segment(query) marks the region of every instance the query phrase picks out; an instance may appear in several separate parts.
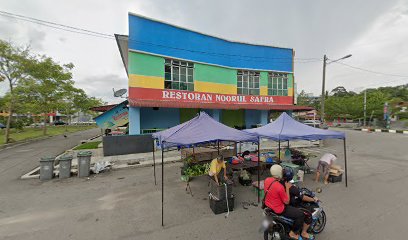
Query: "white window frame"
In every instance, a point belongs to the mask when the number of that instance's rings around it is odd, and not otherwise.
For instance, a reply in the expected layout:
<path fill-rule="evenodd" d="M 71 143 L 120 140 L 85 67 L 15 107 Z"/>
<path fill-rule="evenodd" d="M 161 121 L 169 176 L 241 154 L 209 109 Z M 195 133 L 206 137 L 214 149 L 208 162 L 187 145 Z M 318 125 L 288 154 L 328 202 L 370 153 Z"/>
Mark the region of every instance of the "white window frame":
<path fill-rule="evenodd" d="M 237 93 L 240 95 L 260 95 L 260 72 L 254 71 L 237 70 Z M 245 82 L 245 77 L 247 77 L 247 79 Z"/>
<path fill-rule="evenodd" d="M 164 74 L 165 84 L 164 88 L 169 89 L 185 91 L 194 91 L 194 62 L 183 61 L 174 59 L 167 59 L 166 57 L 164 65 Z M 166 71 L 166 67 L 170 67 L 170 72 Z M 185 81 L 181 81 L 182 78 L 185 78 Z M 171 74 L 169 79 L 168 74 Z M 184 68 L 185 72 L 182 74 Z M 178 71 L 175 70 L 178 69 Z"/>

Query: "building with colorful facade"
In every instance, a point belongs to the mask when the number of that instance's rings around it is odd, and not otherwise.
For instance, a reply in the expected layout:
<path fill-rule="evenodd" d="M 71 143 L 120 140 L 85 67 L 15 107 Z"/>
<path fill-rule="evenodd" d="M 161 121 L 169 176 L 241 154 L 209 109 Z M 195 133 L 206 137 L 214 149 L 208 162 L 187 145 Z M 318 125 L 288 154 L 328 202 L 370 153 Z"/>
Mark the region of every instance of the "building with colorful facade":
<path fill-rule="evenodd" d="M 284 111 L 303 110 L 304 108 L 294 105 L 294 53 L 293 49 L 237 42 L 224 39 L 144 17 L 136 14 L 129 13 L 129 36 L 117 35 L 117 40 L 128 75 L 129 83 L 128 99 L 129 103 L 129 131 L 131 135 L 151 132 L 160 129 L 165 129 L 189 120 L 201 110 L 206 111 L 210 116 L 227 125 L 238 128 L 250 128 L 260 124 L 268 124 L 270 111 Z"/>

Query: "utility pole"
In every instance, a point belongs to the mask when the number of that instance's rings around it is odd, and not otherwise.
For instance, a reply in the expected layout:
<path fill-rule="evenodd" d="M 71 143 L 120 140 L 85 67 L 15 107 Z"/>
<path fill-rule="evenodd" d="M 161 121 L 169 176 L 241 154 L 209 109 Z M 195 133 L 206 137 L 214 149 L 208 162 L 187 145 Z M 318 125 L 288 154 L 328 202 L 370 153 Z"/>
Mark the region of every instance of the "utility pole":
<path fill-rule="evenodd" d="M 366 126 L 366 111 L 367 97 L 367 91 L 365 88 L 364 93 L 364 118 L 363 125 Z"/>
<path fill-rule="evenodd" d="M 352 56 L 353 55 L 349 54 L 345 56 L 336 60 L 333 60 L 327 63 L 328 59 L 326 55 L 324 55 L 323 62 L 323 71 L 322 86 L 321 105 L 321 122 L 324 123 L 325 121 L 325 87 L 326 69 L 326 65 L 332 63 L 348 58 Z"/>
<path fill-rule="evenodd" d="M 325 104 L 325 79 L 326 71 L 327 57 L 328 56 L 324 55 L 323 62 L 323 71 L 322 86 L 321 103 L 321 111 L 320 115 L 321 119 L 321 122 L 324 123 L 325 115 L 325 108 L 324 110 Z"/>

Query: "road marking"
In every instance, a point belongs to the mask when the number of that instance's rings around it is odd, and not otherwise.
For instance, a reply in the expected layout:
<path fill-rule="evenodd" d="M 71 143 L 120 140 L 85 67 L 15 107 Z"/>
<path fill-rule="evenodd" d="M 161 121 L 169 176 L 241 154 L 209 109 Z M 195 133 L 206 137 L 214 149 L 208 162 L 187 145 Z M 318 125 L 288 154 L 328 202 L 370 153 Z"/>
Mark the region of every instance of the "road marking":
<path fill-rule="evenodd" d="M 34 149 L 24 149 L 16 151 L 16 153 L 20 153 L 32 151 Z"/>

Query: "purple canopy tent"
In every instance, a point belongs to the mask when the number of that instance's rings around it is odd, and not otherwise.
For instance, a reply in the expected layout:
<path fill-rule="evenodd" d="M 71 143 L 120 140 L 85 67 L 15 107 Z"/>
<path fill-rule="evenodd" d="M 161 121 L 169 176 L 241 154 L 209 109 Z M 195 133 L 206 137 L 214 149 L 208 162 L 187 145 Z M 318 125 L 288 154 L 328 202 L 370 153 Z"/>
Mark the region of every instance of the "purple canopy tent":
<path fill-rule="evenodd" d="M 166 130 L 155 133 L 152 135 L 158 142 L 162 151 L 162 227 L 164 224 L 163 218 L 164 214 L 163 202 L 164 196 L 164 150 L 173 147 L 188 147 L 204 143 L 208 143 L 224 141 L 237 142 L 258 142 L 259 138 L 256 134 L 244 132 L 227 126 L 217 121 L 204 112 L 200 112 L 197 116 L 189 121 Z M 259 160 L 258 162 L 258 183 L 259 181 Z"/>
<path fill-rule="evenodd" d="M 344 145 L 345 171 L 345 180 L 346 188 L 348 184 L 347 179 L 347 167 L 346 146 L 345 133 L 336 131 L 326 130 L 321 129 L 309 126 L 299 122 L 290 117 L 287 113 L 284 112 L 273 122 L 258 128 L 249 129 L 243 131 L 256 134 L 260 137 L 268 138 L 273 140 L 278 141 L 279 147 L 279 161 L 280 159 L 280 141 L 301 140 L 322 140 L 331 138 L 332 139 L 343 139 Z"/>

